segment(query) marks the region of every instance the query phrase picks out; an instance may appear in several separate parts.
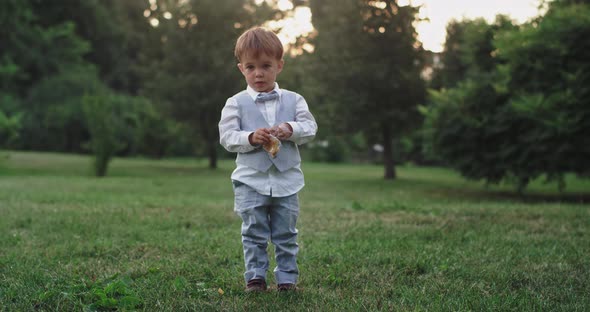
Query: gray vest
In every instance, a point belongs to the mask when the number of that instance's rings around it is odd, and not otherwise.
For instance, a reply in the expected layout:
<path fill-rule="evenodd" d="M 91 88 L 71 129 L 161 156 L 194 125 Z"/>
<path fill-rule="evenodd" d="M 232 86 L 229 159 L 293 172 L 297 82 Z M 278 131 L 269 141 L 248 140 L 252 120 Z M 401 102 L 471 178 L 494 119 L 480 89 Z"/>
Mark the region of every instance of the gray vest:
<path fill-rule="evenodd" d="M 281 172 L 288 170 L 300 164 L 301 160 L 297 145 L 290 141 L 281 141 L 281 145 L 280 150 L 274 159 L 263 149 L 259 148 L 247 153 L 238 153 L 236 163 L 250 167 L 262 172 L 267 172 L 273 164 Z M 247 131 L 254 131 L 260 128 L 268 128 L 275 125 L 269 125 L 251 97 L 246 91 L 242 91 L 234 96 L 239 108 L 239 113 L 241 117 L 240 125 L 242 130 Z M 276 112 L 275 126 L 285 122 L 295 121 L 296 115 L 296 95 L 293 91 L 281 90 L 282 92 Z"/>

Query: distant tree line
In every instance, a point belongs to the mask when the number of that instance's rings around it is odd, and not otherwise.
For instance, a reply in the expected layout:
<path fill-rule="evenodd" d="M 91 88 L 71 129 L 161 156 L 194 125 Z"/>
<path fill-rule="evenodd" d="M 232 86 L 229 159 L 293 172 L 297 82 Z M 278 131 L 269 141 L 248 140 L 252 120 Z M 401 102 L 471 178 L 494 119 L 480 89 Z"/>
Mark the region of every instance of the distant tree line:
<path fill-rule="evenodd" d="M 205 1 L 89 0 L 41 1 L 34 0 L 4 0 L 0 17 L 0 39 L 3 43 L 0 53 L 0 79 L 2 86 L 0 93 L 0 147 L 8 149 L 51 151 L 74 153 L 95 153 L 97 174 L 104 176 L 108 162 L 113 156 L 142 155 L 159 158 L 168 155 L 207 155 L 212 168 L 216 167 L 218 143 L 216 122 L 226 98 L 243 87 L 232 56 L 233 42 L 246 27 L 261 23 L 277 11 L 266 4 L 257 7 L 254 1 L 228 0 Z"/>
<path fill-rule="evenodd" d="M 186 138 L 187 128 L 160 114 L 155 102 L 142 94 L 142 52 L 149 50 L 150 26 L 143 15 L 146 2 L 141 0 L 119 1 L 63 1 L 5 0 L 2 5 L 0 35 L 3 47 L 0 53 L 0 79 L 2 86 L 0 93 L 0 118 L 8 121 L 0 122 L 1 144 L 2 148 L 29 150 L 68 152 L 101 152 L 97 159 L 108 159 L 113 155 L 135 155 L 139 154 L 160 157 L 170 151 L 183 152 L 184 147 L 173 137 Z M 112 109 L 108 115 L 97 115 L 91 112 L 90 98 L 99 98 Z M 107 132 L 92 130 L 93 118 L 105 118 Z M 113 148 L 98 148 L 94 142 L 106 142 L 106 138 L 117 141 Z"/>
<path fill-rule="evenodd" d="M 281 86 L 304 94 L 321 128 L 316 141 L 303 150 L 307 157 L 319 161 L 374 161 L 384 164 L 384 178 L 395 178 L 395 164 L 409 161 L 419 164 L 444 164 L 456 169 L 468 178 L 494 183 L 513 180 L 522 190 L 529 181 L 542 175 L 563 185 L 565 172 L 588 176 L 590 108 L 588 104 L 590 27 L 589 1 L 559 0 L 544 4 L 547 13 L 520 26 L 504 15 L 489 23 L 482 19 L 454 21 L 448 25 L 445 49 L 439 55 L 423 49 L 413 25 L 418 18 L 419 7 L 400 5 L 394 0 L 294 0 L 293 7 L 309 6 L 316 32 L 290 46 L 300 52 L 296 58 L 287 53 L 285 69 L 279 78 Z M 62 1 L 4 0 L 0 14 L 0 148 L 94 154 L 96 174 L 105 175 L 111 157 L 137 155 L 154 157 L 195 155 L 208 158 L 211 169 L 217 166 L 217 158 L 228 156 L 219 146 L 217 128 L 220 111 L 227 98 L 245 87 L 232 53 L 235 40 L 245 29 L 291 14 L 277 9 L 276 1 L 232 0 L 66 0 Z M 303 44 L 313 44 L 314 50 L 299 50 Z"/>

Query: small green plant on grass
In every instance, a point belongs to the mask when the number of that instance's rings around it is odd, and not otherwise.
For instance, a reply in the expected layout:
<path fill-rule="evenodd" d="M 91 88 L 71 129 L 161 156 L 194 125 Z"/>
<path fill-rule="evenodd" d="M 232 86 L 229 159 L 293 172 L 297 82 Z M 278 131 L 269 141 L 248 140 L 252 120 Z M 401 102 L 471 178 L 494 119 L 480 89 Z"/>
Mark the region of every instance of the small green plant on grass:
<path fill-rule="evenodd" d="M 86 311 L 93 311 L 103 309 L 120 309 L 124 310 L 129 309 L 134 309 L 140 307 L 143 301 L 132 291 L 130 285 L 134 282 L 128 278 L 119 278 L 115 275 L 112 279 L 104 283 L 95 284 L 89 292 L 93 295 L 92 300 L 93 302 L 86 306 Z"/>
<path fill-rule="evenodd" d="M 35 308 L 41 309 L 65 304 L 67 306 L 77 306 L 85 311 L 104 311 L 121 310 L 119 311 L 133 310 L 139 308 L 143 305 L 143 300 L 132 289 L 134 282 L 130 277 L 120 277 L 117 273 L 111 277 L 103 281 L 93 282 L 85 280 L 80 283 L 73 283 L 60 290 L 57 285 L 49 286 L 51 289 L 38 294 Z"/>

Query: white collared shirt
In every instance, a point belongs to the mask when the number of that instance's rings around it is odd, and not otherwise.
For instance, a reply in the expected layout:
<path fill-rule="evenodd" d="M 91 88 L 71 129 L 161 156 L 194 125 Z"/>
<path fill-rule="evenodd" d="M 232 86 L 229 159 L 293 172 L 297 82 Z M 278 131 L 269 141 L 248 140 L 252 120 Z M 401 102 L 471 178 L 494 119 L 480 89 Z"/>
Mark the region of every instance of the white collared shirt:
<path fill-rule="evenodd" d="M 230 179 L 242 182 L 251 187 L 261 194 L 276 197 L 282 197 L 292 195 L 300 191 L 304 185 L 304 178 L 300 165 L 280 173 L 274 165 L 266 172 L 261 172 L 246 166 L 238 164 Z M 229 98 L 223 108 L 219 124 L 220 142 L 228 151 L 245 153 L 261 147 L 250 145 L 248 138 L 252 131 L 241 131 L 238 103 L 234 98 Z M 305 100 L 301 95 L 296 94 L 296 116 L 295 121 L 288 122 L 293 129 L 293 134 L 288 140 L 300 145 L 313 140 L 317 130 L 317 125 L 311 113 Z M 256 98 L 259 93 L 248 86 L 246 91 L 252 98 L 265 119 L 270 125 L 274 125 L 277 105 L 281 105 L 280 96 L 282 92 L 276 82 L 274 90 L 280 95 L 277 99 L 264 102 L 255 102 Z"/>

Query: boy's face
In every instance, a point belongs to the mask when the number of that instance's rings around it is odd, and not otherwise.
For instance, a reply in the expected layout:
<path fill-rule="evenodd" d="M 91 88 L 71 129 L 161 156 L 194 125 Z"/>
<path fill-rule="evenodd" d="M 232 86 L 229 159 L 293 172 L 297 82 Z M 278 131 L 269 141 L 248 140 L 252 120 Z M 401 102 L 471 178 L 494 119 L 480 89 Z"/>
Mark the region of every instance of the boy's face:
<path fill-rule="evenodd" d="M 241 63 L 238 64 L 238 67 L 245 78 L 249 86 L 257 92 L 269 92 L 273 90 L 275 85 L 276 77 L 282 70 L 284 62 L 268 55 L 261 53 L 257 58 L 248 55 L 241 57 Z"/>

